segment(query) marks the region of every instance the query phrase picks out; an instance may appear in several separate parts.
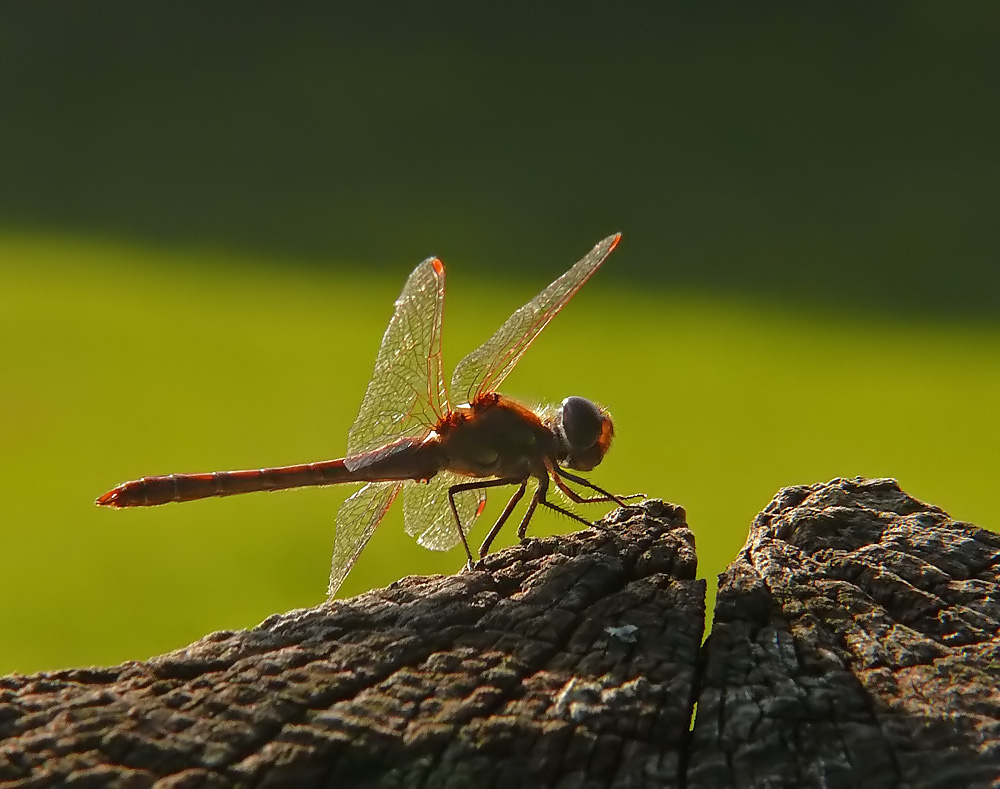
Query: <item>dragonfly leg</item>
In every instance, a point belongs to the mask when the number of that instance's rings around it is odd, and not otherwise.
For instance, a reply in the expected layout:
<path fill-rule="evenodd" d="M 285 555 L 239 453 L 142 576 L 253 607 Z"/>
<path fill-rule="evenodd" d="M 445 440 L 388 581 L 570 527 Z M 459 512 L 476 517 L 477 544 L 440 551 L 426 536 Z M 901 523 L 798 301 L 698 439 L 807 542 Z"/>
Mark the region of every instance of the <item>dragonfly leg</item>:
<path fill-rule="evenodd" d="M 586 519 L 570 510 L 562 507 L 546 499 L 542 499 L 540 503 L 544 506 L 577 521 L 586 526 L 591 528 L 595 527 L 595 523 Z"/>
<path fill-rule="evenodd" d="M 588 480 L 561 469 L 557 472 L 553 470 L 553 477 L 557 486 L 564 493 L 574 502 L 580 503 L 614 502 L 621 506 L 627 506 L 626 502 L 630 499 L 641 497 L 645 494 L 631 494 L 624 496 L 617 496 L 599 487 Z M 597 492 L 600 496 L 586 497 L 581 496 L 563 483 L 562 478 L 567 479 Z"/>
<path fill-rule="evenodd" d="M 529 522 L 539 502 L 544 500 L 545 491 L 547 488 L 547 477 L 539 477 L 539 485 L 532 497 L 530 502 L 518 528 L 517 533 L 519 540 L 523 542 L 526 538 L 526 530 Z"/>
<path fill-rule="evenodd" d="M 539 483 L 528 510 L 518 529 L 518 535 L 521 540 L 525 539 L 528 522 L 538 503 L 546 507 L 573 519 L 589 527 L 593 526 L 592 522 L 587 520 L 573 512 L 549 501 L 546 496 L 549 484 L 548 475 L 538 477 Z"/>
<path fill-rule="evenodd" d="M 521 483 L 523 487 L 524 481 L 519 478 L 498 478 L 500 479 L 479 480 L 454 485 L 450 487 L 448 492 L 449 502 L 463 546 L 467 555 L 468 569 L 473 569 L 475 562 L 468 543 L 454 497 L 459 492 L 471 490 L 479 490 L 487 488 Z M 502 521 L 491 530 L 489 540 L 491 540 L 495 533 L 502 524 Z M 505 515 L 500 517 L 505 520 L 509 513 L 505 509 Z M 508 509 L 513 507 L 509 504 Z M 482 552 L 481 556 L 486 554 Z"/>
<path fill-rule="evenodd" d="M 576 503 L 615 502 L 622 506 L 628 506 L 623 502 L 628 499 L 643 495 L 644 494 L 633 494 L 623 497 L 616 496 L 600 488 L 586 480 L 571 474 L 563 474 L 573 481 L 591 488 L 601 494 L 600 496 L 586 497 L 581 496 L 564 484 L 557 473 L 553 474 L 557 487 Z M 540 486 L 542 493 L 541 503 L 547 507 L 592 528 L 603 528 L 599 522 L 592 522 L 571 511 L 548 500 L 544 495 L 547 490 L 547 479 L 545 484 Z"/>
<path fill-rule="evenodd" d="M 481 559 L 485 557 L 493 541 L 502 527 L 508 519 L 516 505 L 524 495 L 526 488 L 527 480 L 522 480 L 518 488 L 511 497 L 502 513 L 486 537 L 480 548 L 479 554 Z"/>

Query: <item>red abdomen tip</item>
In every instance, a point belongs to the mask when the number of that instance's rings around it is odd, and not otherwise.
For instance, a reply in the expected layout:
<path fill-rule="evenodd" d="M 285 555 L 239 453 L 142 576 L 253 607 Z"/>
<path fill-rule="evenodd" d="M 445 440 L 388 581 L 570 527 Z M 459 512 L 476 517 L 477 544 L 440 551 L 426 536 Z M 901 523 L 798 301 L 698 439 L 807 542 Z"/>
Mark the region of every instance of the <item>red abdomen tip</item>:
<path fill-rule="evenodd" d="M 117 507 L 121 505 L 118 502 L 120 492 L 120 488 L 116 488 L 105 493 L 96 499 L 95 505 L 100 506 L 108 506 Z"/>

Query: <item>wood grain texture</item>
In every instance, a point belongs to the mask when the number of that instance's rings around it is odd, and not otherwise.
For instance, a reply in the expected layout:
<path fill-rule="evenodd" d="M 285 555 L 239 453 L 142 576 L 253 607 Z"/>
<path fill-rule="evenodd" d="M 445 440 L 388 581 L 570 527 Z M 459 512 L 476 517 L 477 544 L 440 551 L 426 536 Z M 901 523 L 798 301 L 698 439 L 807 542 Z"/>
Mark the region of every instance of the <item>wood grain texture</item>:
<path fill-rule="evenodd" d="M 993 786 L 1000 783 L 1000 537 L 905 495 L 894 480 L 857 479 L 782 489 L 752 525 L 747 543 L 722 577 L 711 636 L 703 643 L 705 583 L 696 579 L 694 541 L 681 508 L 654 501 L 614 512 L 596 529 L 534 541 L 489 556 L 481 569 L 452 576 L 411 577 L 352 599 L 273 616 L 253 630 L 215 633 L 184 649 L 142 663 L 0 678 L 0 787 L 465 787 L 784 787 Z"/>
<path fill-rule="evenodd" d="M 755 520 L 746 545 L 721 579 L 712 633 L 705 645 L 705 675 L 699 679 L 699 706 L 686 779 L 688 787 L 789 787 L 986 786 L 1000 780 L 1000 589 L 997 575 L 1000 562 L 1000 535 L 952 520 L 941 510 L 905 495 L 894 480 L 854 479 L 783 489 Z"/>
<path fill-rule="evenodd" d="M 704 618 L 704 583 L 697 580 L 693 539 L 680 508 L 651 502 L 616 512 L 601 528 L 527 543 L 487 557 L 483 569 L 445 577 L 414 577 L 352 599 L 271 617 L 253 630 L 215 633 L 178 652 L 113 668 L 64 671 L 0 679 L 0 785 L 7 787 L 66 786 L 187 787 L 278 786 L 352 786 L 670 785 L 680 780 Z"/>

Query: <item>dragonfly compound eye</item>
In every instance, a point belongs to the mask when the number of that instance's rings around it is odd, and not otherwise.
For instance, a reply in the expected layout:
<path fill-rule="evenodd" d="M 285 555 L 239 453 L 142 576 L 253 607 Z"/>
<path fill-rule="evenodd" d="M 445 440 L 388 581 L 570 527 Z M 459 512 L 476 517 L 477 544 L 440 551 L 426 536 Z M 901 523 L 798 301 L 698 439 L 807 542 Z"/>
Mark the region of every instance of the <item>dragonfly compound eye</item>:
<path fill-rule="evenodd" d="M 602 433 L 604 416 L 596 404 L 585 398 L 577 396 L 565 398 L 560 406 L 559 425 L 568 449 L 571 454 L 582 452 L 594 446 L 598 441 Z"/>
<path fill-rule="evenodd" d="M 608 450 L 614 433 L 612 421 L 609 415 L 592 402 L 582 397 L 570 397 L 563 401 L 554 420 L 553 429 L 559 439 L 564 458 L 561 462 L 565 467 L 588 472 L 599 464 Z"/>

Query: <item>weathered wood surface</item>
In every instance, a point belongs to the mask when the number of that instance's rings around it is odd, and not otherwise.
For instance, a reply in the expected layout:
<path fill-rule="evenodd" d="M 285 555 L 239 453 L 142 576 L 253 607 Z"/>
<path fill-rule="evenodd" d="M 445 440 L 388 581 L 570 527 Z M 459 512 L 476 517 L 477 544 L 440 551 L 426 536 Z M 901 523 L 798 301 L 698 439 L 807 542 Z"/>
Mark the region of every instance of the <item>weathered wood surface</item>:
<path fill-rule="evenodd" d="M 704 676 L 699 679 L 699 704 L 686 779 L 687 787 L 793 787 L 988 786 L 1000 780 L 1000 585 L 1000 536 L 970 524 L 952 521 L 944 512 L 903 494 L 894 480 L 854 480 L 783 489 L 756 519 L 745 547 L 722 576 L 712 632 L 706 644 Z"/>
<path fill-rule="evenodd" d="M 717 787 L 989 786 L 1000 784 L 1000 536 L 961 522 L 904 494 L 893 480 L 852 480 L 783 489 L 755 521 L 743 550 L 722 577 L 712 634 L 701 649 L 704 585 L 695 579 L 694 544 L 681 509 L 654 502 L 614 513 L 604 529 L 531 542 L 488 557 L 483 570 L 447 577 L 411 578 L 354 599 L 272 617 L 251 631 L 215 633 L 185 649 L 140 664 L 0 678 L 0 787 L 402 786 Z M 694 702 L 698 703 L 694 731 L 688 729 Z"/>
<path fill-rule="evenodd" d="M 679 781 L 704 619 L 704 582 L 695 580 L 694 544 L 680 508 L 650 502 L 615 514 L 606 529 L 529 542 L 487 558 L 484 569 L 447 577 L 411 578 L 350 600 L 271 617 L 252 631 L 214 633 L 187 648 L 140 664 L 0 678 L 0 786 L 146 787 L 313 786 L 595 786 L 666 785 Z"/>

